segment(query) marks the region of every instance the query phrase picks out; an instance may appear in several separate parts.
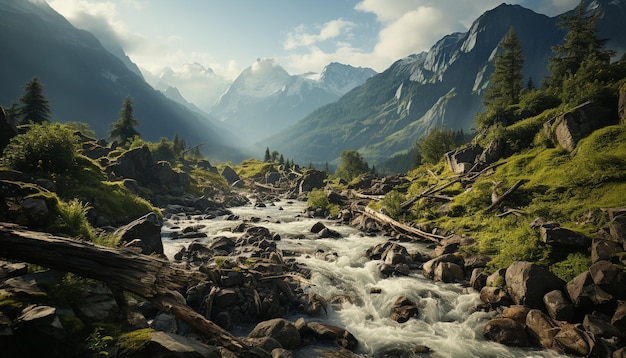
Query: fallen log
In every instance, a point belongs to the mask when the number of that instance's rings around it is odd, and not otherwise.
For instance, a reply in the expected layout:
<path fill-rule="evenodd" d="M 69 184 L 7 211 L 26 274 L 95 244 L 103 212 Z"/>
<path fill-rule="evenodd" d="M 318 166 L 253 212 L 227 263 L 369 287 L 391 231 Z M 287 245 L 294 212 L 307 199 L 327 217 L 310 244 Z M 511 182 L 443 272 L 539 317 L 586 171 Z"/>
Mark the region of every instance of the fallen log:
<path fill-rule="evenodd" d="M 501 195 L 497 195 L 494 190 L 492 194 L 492 204 L 484 210 L 486 211 L 484 212 L 488 212 L 492 210 L 496 207 L 500 205 L 503 201 L 505 199 L 518 188 L 526 182 L 526 180 L 522 179 L 520 179 L 510 188 L 504 193 Z"/>
<path fill-rule="evenodd" d="M 429 233 L 396 221 L 390 217 L 372 209 L 366 206 L 361 212 L 365 215 L 384 225 L 388 225 L 394 230 L 404 235 L 415 237 L 439 243 L 442 240 L 447 238 L 444 236 Z"/>
<path fill-rule="evenodd" d="M 14 224 L 0 223 L 0 257 L 28 262 L 50 268 L 71 272 L 83 277 L 91 278 L 104 282 L 114 288 L 136 294 L 151 302 L 159 308 L 170 312 L 209 338 L 233 352 L 248 356 L 268 356 L 267 352 L 247 345 L 237 338 L 186 305 L 179 291 L 199 280 L 198 272 L 190 272 L 172 265 L 166 260 L 158 257 L 143 255 L 129 249 L 118 249 L 98 246 L 88 243 L 28 230 Z"/>

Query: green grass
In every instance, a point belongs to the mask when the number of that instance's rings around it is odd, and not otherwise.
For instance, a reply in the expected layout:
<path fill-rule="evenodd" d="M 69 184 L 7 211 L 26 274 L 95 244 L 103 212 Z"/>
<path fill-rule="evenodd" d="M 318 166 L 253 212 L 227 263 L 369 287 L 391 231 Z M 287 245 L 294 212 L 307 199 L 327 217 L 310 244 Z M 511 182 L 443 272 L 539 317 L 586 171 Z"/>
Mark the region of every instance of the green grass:
<path fill-rule="evenodd" d="M 457 194 L 450 206 L 450 214 L 443 214 L 427 199 L 418 200 L 411 209 L 417 222 L 447 229 L 476 238 L 479 243 L 466 251 L 486 253 L 494 257 L 489 269 L 506 267 L 514 260 L 524 260 L 553 265 L 556 274 L 565 279 L 588 266 L 589 262 L 577 253 L 566 254 L 553 252 L 550 247 L 540 242 L 539 233 L 530 227 L 530 222 L 538 216 L 558 222 L 563 226 L 591 237 L 607 220 L 604 208 L 626 206 L 626 151 L 626 125 L 616 125 L 599 129 L 578 143 L 577 149 L 570 153 L 559 148 L 551 148 L 535 143 L 535 147 L 528 148 L 504 160 L 494 173 L 484 175 L 471 185 L 471 190 L 461 192 L 461 187 L 451 187 L 449 195 Z M 512 215 L 497 217 L 498 211 L 486 212 L 495 183 L 499 184 L 497 192 L 501 194 L 520 179 L 527 181 L 503 202 L 503 206 L 522 210 L 525 214 L 520 217 Z M 408 197 L 417 194 L 438 182 L 422 168 L 411 173 L 413 178 Z M 531 118 L 528 123 L 517 124 L 518 128 L 539 128 L 537 118 Z M 440 177 L 445 177 L 445 171 L 436 171 L 429 167 Z M 532 133 L 530 129 L 524 129 L 519 132 Z"/>
<path fill-rule="evenodd" d="M 242 178 L 258 178 L 263 176 L 274 168 L 275 163 L 268 162 L 264 162 L 254 159 L 249 159 L 244 161 L 238 165 L 232 167 L 238 175 Z"/>

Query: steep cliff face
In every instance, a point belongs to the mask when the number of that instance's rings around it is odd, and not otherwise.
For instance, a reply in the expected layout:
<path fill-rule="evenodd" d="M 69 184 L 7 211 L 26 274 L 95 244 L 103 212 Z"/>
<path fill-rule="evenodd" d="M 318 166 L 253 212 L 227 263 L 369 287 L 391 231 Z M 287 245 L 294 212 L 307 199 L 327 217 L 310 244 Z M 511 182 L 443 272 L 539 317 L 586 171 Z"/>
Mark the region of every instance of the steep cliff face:
<path fill-rule="evenodd" d="M 270 139 L 273 148 L 291 155 L 299 162 L 323 162 L 335 160 L 343 150 L 350 149 L 359 150 L 370 163 L 377 163 L 393 155 L 408 150 L 414 142 L 433 128 L 443 126 L 450 129 L 472 130 L 476 113 L 483 110 L 482 98 L 493 69 L 493 63 L 499 43 L 512 26 L 520 39 L 525 60 L 523 73 L 525 82 L 530 80 L 538 86 L 547 74 L 547 67 L 552 47 L 562 42 L 565 31 L 557 26 L 559 17 L 548 17 L 516 5 L 502 4 L 479 17 L 466 33 L 455 33 L 444 37 L 427 52 L 410 56 L 396 62 L 385 71 L 350 92 L 334 103 L 317 110 L 295 126 Z M 614 49 L 626 48 L 626 36 L 619 37 L 624 30 L 619 21 L 626 21 L 624 1 L 594 0 L 586 5 L 588 10 L 604 14 L 598 24 L 600 36 L 615 39 L 606 43 Z"/>

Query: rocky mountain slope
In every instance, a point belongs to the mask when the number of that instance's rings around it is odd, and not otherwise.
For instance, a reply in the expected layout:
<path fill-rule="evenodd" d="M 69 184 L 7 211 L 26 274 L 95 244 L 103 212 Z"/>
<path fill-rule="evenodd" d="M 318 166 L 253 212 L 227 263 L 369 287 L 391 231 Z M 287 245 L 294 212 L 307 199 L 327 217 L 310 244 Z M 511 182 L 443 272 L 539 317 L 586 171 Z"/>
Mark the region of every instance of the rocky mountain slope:
<path fill-rule="evenodd" d="M 474 126 L 474 115 L 483 109 L 482 98 L 492 72 L 495 53 L 499 43 L 512 25 L 521 41 L 525 62 L 524 71 L 525 81 L 531 80 L 538 86 L 546 74 L 552 46 L 561 43 L 565 32 L 557 26 L 559 17 L 550 18 L 519 6 L 502 4 L 479 17 L 472 25 L 468 32 L 451 34 L 438 41 L 428 52 L 412 55 L 396 62 L 390 68 L 343 96 L 340 100 L 319 109 L 294 126 L 266 140 L 279 152 L 287 153 L 300 162 L 324 163 L 335 160 L 343 150 L 356 149 L 373 165 L 393 155 L 407 151 L 414 142 L 433 128 L 445 126 L 450 129 L 463 129 L 469 132 Z M 626 1 L 586 0 L 588 10 L 603 15 L 598 24 L 600 36 L 611 40 L 606 44 L 619 52 L 626 47 L 626 37 L 622 36 Z"/>
<path fill-rule="evenodd" d="M 317 108 L 335 101 L 351 89 L 363 83 L 376 72 L 368 68 L 355 68 L 351 66 L 337 63 L 330 63 L 321 74 L 290 75 L 286 70 L 273 60 L 260 60 L 243 71 L 220 98 L 211 111 L 210 114 L 235 128 L 243 138 L 253 141 L 258 141 L 286 128 L 303 118 Z"/>
<path fill-rule="evenodd" d="M 147 140 L 157 140 L 161 137 L 172 138 L 176 132 L 189 143 L 207 143 L 203 148 L 210 157 L 236 154 L 237 150 L 229 148 L 228 133 L 221 133 L 208 117 L 200 115 L 171 100 L 152 88 L 138 75 L 129 69 L 119 58 L 107 51 L 95 37 L 87 32 L 76 28 L 44 2 L 4 0 L 0 4 L 0 42 L 3 46 L 3 54 L 0 58 L 0 77 L 4 80 L 0 89 L 0 104 L 7 106 L 21 97 L 24 84 L 34 77 L 38 77 L 44 88 L 44 93 L 49 100 L 54 121 L 66 122 L 71 121 L 85 122 L 101 136 L 106 137 L 110 128 L 110 123 L 118 118 L 122 101 L 128 95 L 132 96 L 136 118 L 139 122 L 139 131 Z"/>

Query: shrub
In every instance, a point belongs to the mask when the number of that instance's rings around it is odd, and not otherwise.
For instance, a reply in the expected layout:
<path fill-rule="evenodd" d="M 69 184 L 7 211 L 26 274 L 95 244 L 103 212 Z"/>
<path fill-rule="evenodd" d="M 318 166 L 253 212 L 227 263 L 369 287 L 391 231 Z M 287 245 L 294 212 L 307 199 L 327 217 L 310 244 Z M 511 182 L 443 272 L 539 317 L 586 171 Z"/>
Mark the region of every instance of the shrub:
<path fill-rule="evenodd" d="M 382 205 L 386 210 L 388 215 L 396 220 L 400 218 L 403 212 L 401 205 L 405 199 L 404 195 L 394 190 L 386 194 L 382 201 Z"/>
<path fill-rule="evenodd" d="M 550 271 L 560 278 L 567 282 L 568 282 L 577 276 L 581 273 L 587 270 L 591 265 L 591 259 L 588 255 L 580 253 L 570 253 L 565 260 L 556 263 L 550 266 Z"/>
<path fill-rule="evenodd" d="M 5 162 L 9 167 L 13 169 L 30 173 L 63 173 L 71 168 L 77 154 L 77 138 L 73 135 L 73 131 L 67 127 L 57 123 L 52 124 L 48 123 L 38 125 L 31 125 L 29 130 L 25 133 L 14 137 L 4 151 Z"/>
<path fill-rule="evenodd" d="M 324 191 L 320 189 L 314 189 L 309 193 L 307 203 L 307 207 L 315 209 L 319 208 L 323 209 L 327 209 L 330 204 Z"/>

